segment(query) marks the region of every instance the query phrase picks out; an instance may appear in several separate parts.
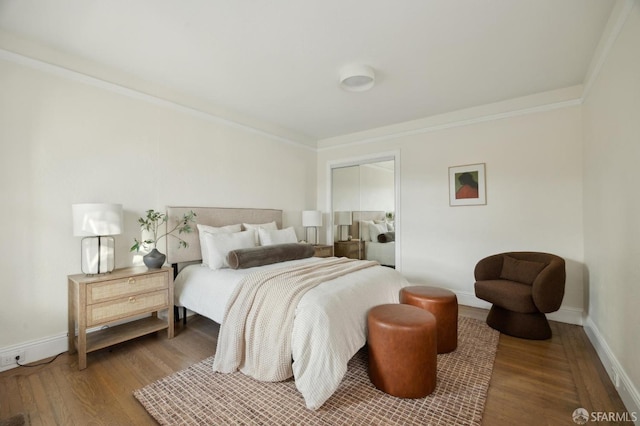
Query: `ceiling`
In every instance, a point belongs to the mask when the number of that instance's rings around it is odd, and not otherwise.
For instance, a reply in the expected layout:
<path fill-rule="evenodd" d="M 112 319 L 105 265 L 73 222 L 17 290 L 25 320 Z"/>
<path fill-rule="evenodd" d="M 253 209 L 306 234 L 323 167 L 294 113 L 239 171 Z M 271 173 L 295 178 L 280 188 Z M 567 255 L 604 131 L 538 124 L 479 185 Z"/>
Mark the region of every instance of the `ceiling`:
<path fill-rule="evenodd" d="M 615 0 L 342 0 L 281 0 L 261 1 L 237 0 L 0 0 L 0 31 L 93 62 L 249 118 L 269 123 L 313 141 L 556 89 L 582 84 Z M 376 85 L 367 92 L 346 92 L 338 84 L 339 68 L 352 63 L 370 65 L 376 71 Z"/>

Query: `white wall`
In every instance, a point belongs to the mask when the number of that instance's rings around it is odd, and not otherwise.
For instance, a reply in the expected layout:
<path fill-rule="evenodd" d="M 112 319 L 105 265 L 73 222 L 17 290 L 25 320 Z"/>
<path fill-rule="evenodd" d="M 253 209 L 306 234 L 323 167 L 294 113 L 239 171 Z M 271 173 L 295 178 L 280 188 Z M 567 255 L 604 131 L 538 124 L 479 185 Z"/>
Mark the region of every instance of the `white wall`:
<path fill-rule="evenodd" d="M 167 205 L 183 205 L 276 208 L 285 211 L 284 224 L 296 226 L 302 238 L 300 211 L 315 207 L 316 191 L 315 151 L 302 146 L 284 142 L 240 126 L 229 125 L 204 114 L 191 113 L 159 103 L 155 104 L 139 98 L 78 81 L 65 71 L 47 72 L 0 59 L 0 139 L 2 147 L 0 166 L 2 205 L 0 212 L 0 232 L 3 244 L 0 249 L 0 300 L 4 301 L 0 314 L 0 353 L 8 347 L 65 335 L 67 324 L 67 275 L 80 271 L 80 239 L 72 236 L 71 204 L 82 202 L 122 202 L 125 212 L 125 234 L 116 237 L 117 267 L 131 265 L 134 257 L 128 250 L 138 233 L 137 218 L 150 208 L 163 210 Z"/>
<path fill-rule="evenodd" d="M 395 189 L 394 174 L 394 170 L 381 167 L 374 164 L 366 164 L 359 166 L 361 179 L 360 188 L 360 210 L 367 211 L 376 211 L 393 212 L 395 209 L 395 198 L 394 193 Z"/>
<path fill-rule="evenodd" d="M 584 187 L 586 284 L 589 290 L 587 330 L 615 382 L 619 378 L 618 390 L 630 410 L 640 411 L 640 308 L 640 188 L 637 183 L 640 172 L 640 54 L 640 3 L 636 1 L 594 84 L 585 100 L 583 109 L 584 137 Z"/>
<path fill-rule="evenodd" d="M 449 288 L 457 293 L 462 303 L 487 306 L 475 298 L 473 270 L 478 260 L 493 253 L 516 250 L 548 251 L 563 257 L 567 263 L 567 285 L 561 313 L 555 315 L 567 321 L 580 323 L 584 302 L 583 276 L 581 108 L 577 105 L 526 114 L 421 132 L 414 131 L 393 136 L 387 133 L 378 138 L 373 130 L 367 132 L 368 143 L 352 143 L 343 147 L 335 146 L 333 140 L 325 146 L 322 140 L 318 158 L 318 203 L 321 210 L 326 209 L 327 200 L 326 173 L 330 162 L 399 150 L 400 154 L 401 203 L 395 220 L 400 224 L 402 258 L 399 263 L 405 276 L 414 283 L 426 283 Z M 486 163 L 487 187 L 487 206 L 449 207 L 448 167 L 473 163 Z"/>
<path fill-rule="evenodd" d="M 377 166 L 376 163 L 335 168 L 332 173 L 332 195 L 333 211 L 378 211 L 393 212 L 395 208 L 394 185 L 394 170 Z"/>
<path fill-rule="evenodd" d="M 333 211 L 349 211 L 360 210 L 360 172 L 358 166 L 335 168 L 332 175 L 333 200 Z"/>

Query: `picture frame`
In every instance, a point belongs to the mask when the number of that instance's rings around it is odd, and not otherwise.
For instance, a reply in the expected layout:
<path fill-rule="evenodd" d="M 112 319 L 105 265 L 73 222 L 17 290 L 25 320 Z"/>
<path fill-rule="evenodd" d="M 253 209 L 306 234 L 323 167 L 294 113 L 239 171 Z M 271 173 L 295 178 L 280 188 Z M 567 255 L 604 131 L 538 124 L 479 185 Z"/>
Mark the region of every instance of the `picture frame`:
<path fill-rule="evenodd" d="M 486 182 L 485 163 L 473 164 L 449 167 L 449 184 L 450 206 L 459 206 L 486 205 Z"/>

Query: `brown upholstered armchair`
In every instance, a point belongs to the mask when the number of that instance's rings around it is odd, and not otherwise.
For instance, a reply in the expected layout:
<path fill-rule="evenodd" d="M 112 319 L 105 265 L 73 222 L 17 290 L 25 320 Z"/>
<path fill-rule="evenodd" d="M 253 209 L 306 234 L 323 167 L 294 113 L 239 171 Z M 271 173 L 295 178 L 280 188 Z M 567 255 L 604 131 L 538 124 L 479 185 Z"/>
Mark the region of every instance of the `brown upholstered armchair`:
<path fill-rule="evenodd" d="M 534 252 L 509 252 L 490 256 L 479 261 L 475 268 L 475 292 L 477 297 L 493 304 L 486 321 L 489 326 L 503 333 L 520 338 L 541 340 L 550 338 L 552 333 L 545 314 L 559 309 L 564 295 L 565 282 L 566 276 L 564 259 L 553 254 Z"/>

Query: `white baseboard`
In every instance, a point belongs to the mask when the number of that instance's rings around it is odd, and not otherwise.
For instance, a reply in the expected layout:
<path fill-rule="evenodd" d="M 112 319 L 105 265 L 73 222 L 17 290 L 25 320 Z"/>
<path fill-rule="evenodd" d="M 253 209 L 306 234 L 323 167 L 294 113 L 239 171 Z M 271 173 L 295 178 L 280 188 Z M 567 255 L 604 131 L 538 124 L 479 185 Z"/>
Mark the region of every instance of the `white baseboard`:
<path fill-rule="evenodd" d="M 61 353 L 68 351 L 68 344 L 67 333 L 56 335 L 0 349 L 0 356 L 9 355 L 16 353 L 24 353 L 24 357 L 19 360 L 21 364 L 31 363 L 37 361 L 52 357 Z M 6 366 L 0 367 L 0 372 L 18 367 L 17 363 Z"/>
<path fill-rule="evenodd" d="M 458 291 L 454 291 L 457 297 L 459 304 L 483 309 L 490 309 L 492 305 L 485 301 L 476 297 L 474 293 Z"/>
<path fill-rule="evenodd" d="M 570 307 L 562 307 L 557 311 L 546 315 L 549 320 L 578 325 L 583 325 L 583 311 L 584 310 Z M 474 293 L 468 292 L 455 291 L 459 304 L 474 307 L 485 309 L 491 309 L 491 304 L 483 300 L 476 297 Z"/>
<path fill-rule="evenodd" d="M 21 364 L 31 363 L 49 358 L 69 350 L 68 345 L 67 333 L 63 333 L 58 335 L 48 337 L 7 347 L 0 348 L 0 360 L 4 356 L 13 356 L 15 354 L 24 352 L 24 356 L 20 360 Z M 143 314 L 112 323 L 108 326 L 114 326 L 149 316 L 149 314 Z M 0 366 L 0 372 L 18 367 L 17 362 L 7 366 Z M 91 333 L 99 330 L 105 326 L 100 327 L 94 327 L 87 329 L 87 333 Z M 159 318 L 167 318 L 166 310 L 158 313 Z"/>
<path fill-rule="evenodd" d="M 578 325 L 582 325 L 586 334 L 597 353 L 611 380 L 615 386 L 626 408 L 629 413 L 635 413 L 636 421 L 636 426 L 640 426 L 640 392 L 633 383 L 626 372 L 613 353 L 593 321 L 588 317 L 585 318 L 582 310 L 569 307 L 561 307 L 559 311 L 547 315 L 548 319 L 556 321 Z M 459 303 L 463 305 L 486 309 L 490 309 L 491 305 L 483 300 L 477 298 L 474 293 L 455 291 Z"/>
<path fill-rule="evenodd" d="M 584 325 L 584 311 L 581 309 L 570 307 L 561 307 L 558 311 L 547 314 L 546 315 L 549 320 L 566 323 L 577 325 Z"/>
<path fill-rule="evenodd" d="M 624 369 L 615 356 L 595 324 L 588 316 L 585 321 L 584 330 L 595 349 L 602 363 L 629 413 L 635 413 L 637 418 L 635 422 L 636 426 L 640 426 L 640 392 L 633 383 Z"/>

